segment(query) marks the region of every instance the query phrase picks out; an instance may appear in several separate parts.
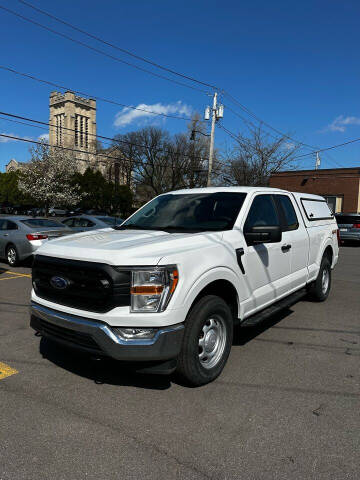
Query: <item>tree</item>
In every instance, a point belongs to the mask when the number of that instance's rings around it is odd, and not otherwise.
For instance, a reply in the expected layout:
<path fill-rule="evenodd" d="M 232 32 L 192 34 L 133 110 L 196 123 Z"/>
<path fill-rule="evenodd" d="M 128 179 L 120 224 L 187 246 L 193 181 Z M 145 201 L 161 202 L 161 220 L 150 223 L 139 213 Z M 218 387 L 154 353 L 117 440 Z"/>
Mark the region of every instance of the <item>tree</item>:
<path fill-rule="evenodd" d="M 0 202 L 6 204 L 23 204 L 29 201 L 19 189 L 18 187 L 19 171 L 12 171 L 7 173 L 0 173 Z"/>
<path fill-rule="evenodd" d="M 286 168 L 295 168 L 294 161 L 295 152 L 300 148 L 289 142 L 288 137 L 284 135 L 274 139 L 270 139 L 268 134 L 264 133 L 260 127 L 249 126 L 250 134 L 248 137 L 240 134 L 237 138 L 237 143 L 234 149 L 227 157 L 226 162 L 228 166 L 224 168 L 224 177 L 225 183 L 232 185 L 267 186 L 271 175 Z"/>
<path fill-rule="evenodd" d="M 79 186 L 81 192 L 84 196 L 80 203 L 80 207 L 85 210 L 92 209 L 103 210 L 114 213 L 120 213 L 125 216 L 126 216 L 130 213 L 132 204 L 132 193 L 129 187 L 125 185 L 118 185 L 112 182 L 108 182 L 104 177 L 100 171 L 87 168 L 85 172 L 82 174 L 78 172 L 73 176 L 73 183 Z"/>
<path fill-rule="evenodd" d="M 129 169 L 128 174 L 136 188 L 138 203 L 142 203 L 157 195 L 176 189 L 206 186 L 206 178 L 208 147 L 208 138 L 200 134 L 195 134 L 195 140 L 190 140 L 190 131 L 195 130 L 200 131 L 204 130 L 204 126 L 198 117 L 194 117 L 188 128 L 188 132 L 172 136 L 165 130 L 154 127 L 149 127 L 123 135 L 114 137 L 114 143 L 123 155 L 123 159 L 118 161 Z"/>
<path fill-rule="evenodd" d="M 80 192 L 80 187 L 73 182 L 73 177 L 76 170 L 76 162 L 72 156 L 66 151 L 59 148 L 50 148 L 44 143 L 30 149 L 31 159 L 29 163 L 23 168 L 19 174 L 19 187 L 20 191 L 29 196 L 39 204 L 43 205 L 47 211 L 50 206 L 71 206 L 75 205 L 83 198 L 84 194 Z"/>

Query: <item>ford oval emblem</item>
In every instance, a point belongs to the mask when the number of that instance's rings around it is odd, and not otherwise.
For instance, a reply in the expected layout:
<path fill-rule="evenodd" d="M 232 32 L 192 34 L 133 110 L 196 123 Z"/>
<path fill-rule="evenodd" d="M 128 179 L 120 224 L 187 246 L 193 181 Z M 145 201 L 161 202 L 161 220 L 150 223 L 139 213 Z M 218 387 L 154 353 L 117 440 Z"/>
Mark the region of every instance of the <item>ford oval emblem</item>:
<path fill-rule="evenodd" d="M 58 276 L 54 276 L 50 279 L 50 283 L 52 287 L 61 290 L 65 289 L 69 286 L 69 282 L 70 283 L 68 279 Z"/>

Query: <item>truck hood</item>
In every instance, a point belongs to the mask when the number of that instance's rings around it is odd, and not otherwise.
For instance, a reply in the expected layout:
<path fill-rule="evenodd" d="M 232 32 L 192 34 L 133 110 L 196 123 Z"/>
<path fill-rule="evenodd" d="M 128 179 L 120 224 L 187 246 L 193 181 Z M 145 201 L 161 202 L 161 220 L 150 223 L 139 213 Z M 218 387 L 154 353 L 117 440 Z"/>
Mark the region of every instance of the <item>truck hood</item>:
<path fill-rule="evenodd" d="M 115 230 L 110 228 L 71 235 L 47 242 L 37 250 L 36 254 L 57 257 L 103 263 L 114 265 L 156 265 L 160 262 L 161 258 L 175 253 L 180 255 L 187 252 L 214 246 L 214 240 L 221 238 L 222 232 L 180 233 L 169 233 L 161 231 L 135 230 Z"/>

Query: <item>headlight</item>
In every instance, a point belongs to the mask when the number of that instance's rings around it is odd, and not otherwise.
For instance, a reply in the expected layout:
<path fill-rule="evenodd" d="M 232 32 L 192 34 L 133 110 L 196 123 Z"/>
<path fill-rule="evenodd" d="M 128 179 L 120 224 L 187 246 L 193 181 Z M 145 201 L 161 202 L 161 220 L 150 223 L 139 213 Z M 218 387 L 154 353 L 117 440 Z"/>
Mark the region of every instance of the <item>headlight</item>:
<path fill-rule="evenodd" d="M 145 268 L 132 271 L 131 288 L 131 312 L 160 312 L 164 311 L 170 300 L 176 288 L 178 281 L 178 269 L 174 266 L 169 266 L 150 269 Z"/>

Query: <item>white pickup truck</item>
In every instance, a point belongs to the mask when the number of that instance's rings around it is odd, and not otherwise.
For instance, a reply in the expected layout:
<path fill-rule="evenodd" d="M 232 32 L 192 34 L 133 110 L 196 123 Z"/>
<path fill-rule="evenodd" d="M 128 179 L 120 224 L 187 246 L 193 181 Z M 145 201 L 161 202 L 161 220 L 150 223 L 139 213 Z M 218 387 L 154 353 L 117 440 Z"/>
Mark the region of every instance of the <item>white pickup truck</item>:
<path fill-rule="evenodd" d="M 260 187 L 221 187 L 175 191 L 158 196 L 137 211 L 120 226 L 73 235 L 47 242 L 35 254 L 32 277 L 31 326 L 41 334 L 65 345 L 86 351 L 94 355 L 135 362 L 138 370 L 147 372 L 169 373 L 175 370 L 188 384 L 200 385 L 214 380 L 224 368 L 232 345 L 234 323 L 255 324 L 279 309 L 291 305 L 306 292 L 319 302 L 327 299 L 331 284 L 331 271 L 338 259 L 338 226 L 324 198 L 318 196 Z"/>

